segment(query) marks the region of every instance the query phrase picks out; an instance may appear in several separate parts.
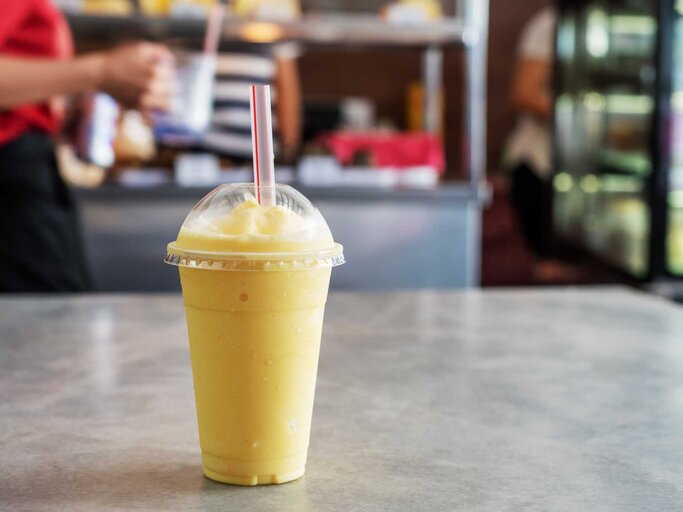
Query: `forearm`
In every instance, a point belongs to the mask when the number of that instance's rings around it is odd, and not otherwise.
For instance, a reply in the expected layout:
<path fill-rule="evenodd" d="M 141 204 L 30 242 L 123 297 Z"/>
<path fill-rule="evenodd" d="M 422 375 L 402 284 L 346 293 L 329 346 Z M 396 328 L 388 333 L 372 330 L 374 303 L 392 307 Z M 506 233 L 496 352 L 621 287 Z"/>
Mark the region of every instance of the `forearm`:
<path fill-rule="evenodd" d="M 517 111 L 521 113 L 529 113 L 542 120 L 550 119 L 552 107 L 552 102 L 548 84 L 551 70 L 549 62 L 537 59 L 523 59 L 518 62 L 513 83 L 513 102 Z"/>
<path fill-rule="evenodd" d="M 547 120 L 551 117 L 552 103 L 551 98 L 546 94 L 541 93 L 534 95 L 526 95 L 515 97 L 515 107 L 521 112 L 529 113 L 535 117 L 542 120 Z"/>
<path fill-rule="evenodd" d="M 0 109 L 9 109 L 20 105 L 41 102 L 55 96 L 87 92 L 96 89 L 100 86 L 103 69 L 103 57 L 99 54 L 92 54 L 81 57 L 64 61 L 39 59 L 29 59 L 0 56 Z"/>

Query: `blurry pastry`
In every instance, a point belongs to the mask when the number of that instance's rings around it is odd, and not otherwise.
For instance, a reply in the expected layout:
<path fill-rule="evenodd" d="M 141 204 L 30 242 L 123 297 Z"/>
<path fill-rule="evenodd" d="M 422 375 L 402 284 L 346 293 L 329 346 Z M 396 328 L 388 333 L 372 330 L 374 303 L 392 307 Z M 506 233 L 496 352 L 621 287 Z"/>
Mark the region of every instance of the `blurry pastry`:
<path fill-rule="evenodd" d="M 133 110 L 129 110 L 120 115 L 117 134 L 113 142 L 113 147 L 117 163 L 134 161 L 136 162 L 149 160 L 155 155 L 156 151 L 155 141 L 153 132 L 140 112 Z"/>
<path fill-rule="evenodd" d="M 65 144 L 58 144 L 56 151 L 56 157 L 59 170 L 62 177 L 67 184 L 78 187 L 91 188 L 99 186 L 105 180 L 106 172 L 104 169 L 93 164 L 90 164 L 78 159 L 72 147 Z"/>

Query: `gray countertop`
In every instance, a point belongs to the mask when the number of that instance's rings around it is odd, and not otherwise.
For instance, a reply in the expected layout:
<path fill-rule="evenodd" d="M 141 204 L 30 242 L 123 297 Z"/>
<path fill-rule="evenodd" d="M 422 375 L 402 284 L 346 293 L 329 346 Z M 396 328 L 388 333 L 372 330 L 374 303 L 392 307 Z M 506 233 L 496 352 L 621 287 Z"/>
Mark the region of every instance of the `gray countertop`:
<path fill-rule="evenodd" d="M 302 480 L 280 486 L 244 488 L 216 484 L 202 477 L 184 316 L 180 296 L 86 296 L 74 298 L 0 298 L 0 506 L 1 510 L 54 511 L 128 510 L 345 511 L 683 511 L 683 309 L 661 300 L 621 289 L 590 289 L 382 294 L 332 294 L 328 304 L 307 473 Z"/>

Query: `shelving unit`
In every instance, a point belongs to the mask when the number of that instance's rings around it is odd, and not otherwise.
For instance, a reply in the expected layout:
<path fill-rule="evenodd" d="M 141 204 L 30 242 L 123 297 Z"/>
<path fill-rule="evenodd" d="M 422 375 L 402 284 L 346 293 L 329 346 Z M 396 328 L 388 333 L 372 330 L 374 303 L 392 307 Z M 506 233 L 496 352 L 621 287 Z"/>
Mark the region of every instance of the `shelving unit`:
<path fill-rule="evenodd" d="M 683 162 L 683 112 L 680 108 L 683 96 L 683 24 L 673 2 L 664 0 L 582 0 L 578 1 L 560 0 L 556 43 L 557 63 L 554 82 L 555 98 L 555 228 L 561 238 L 590 252 L 641 281 L 670 290 L 683 290 L 677 283 L 683 272 L 683 182 L 679 171 Z"/>
<path fill-rule="evenodd" d="M 223 25 L 223 40 L 250 43 L 298 42 L 305 47 L 333 46 L 340 47 L 397 48 L 395 49 L 417 48 L 423 51 L 422 79 L 425 91 L 424 118 L 428 131 L 437 131 L 439 124 L 439 98 L 443 74 L 443 48 L 457 45 L 464 48 L 466 88 L 463 98 L 465 150 L 465 163 L 470 185 L 483 194 L 483 181 L 485 176 L 486 134 L 485 100 L 486 96 L 486 58 L 488 31 L 488 0 L 455 0 L 458 16 L 431 23 L 396 25 L 385 22 L 375 15 L 350 14 L 318 15 L 307 16 L 298 21 L 285 22 L 275 21 L 260 21 L 228 18 Z M 115 42 L 123 39 L 138 38 L 163 41 L 176 41 L 197 44 L 202 40 L 206 24 L 204 19 L 195 17 L 184 18 L 145 16 L 139 13 L 125 16 L 65 13 L 76 39 Z"/>
<path fill-rule="evenodd" d="M 415 47 L 434 45 L 442 46 L 460 44 L 466 36 L 463 21 L 459 18 L 447 19 L 433 23 L 398 26 L 381 21 L 375 16 L 353 14 L 308 16 L 299 21 L 284 22 L 278 21 L 252 21 L 232 18 L 225 21 L 223 28 L 223 37 L 227 40 L 257 42 L 270 42 L 295 41 L 310 45 L 398 46 Z M 67 14 L 69 23 L 76 36 L 85 38 L 102 37 L 115 39 L 120 32 L 142 38 L 159 40 L 178 39 L 202 40 L 206 24 L 204 18 L 152 17 L 138 14 L 127 16 L 81 14 Z"/>
<path fill-rule="evenodd" d="M 463 165 L 467 178 L 441 187 L 420 197 L 427 208 L 442 188 L 447 188 L 453 206 L 446 215 L 449 231 L 439 234 L 449 241 L 440 250 L 446 259 L 441 287 L 478 286 L 480 271 L 480 249 L 481 209 L 489 194 L 485 184 L 486 156 L 486 85 L 488 22 L 488 0 L 455 0 L 457 17 L 447 18 L 435 23 L 403 25 L 393 25 L 383 21 L 378 16 L 341 14 L 306 16 L 301 21 L 283 22 L 229 19 L 224 23 L 222 34 L 224 40 L 251 44 L 294 41 L 301 44 L 304 49 L 312 47 L 367 48 L 393 48 L 400 51 L 410 48 L 422 50 L 422 78 L 424 89 L 424 115 L 426 130 L 436 132 L 439 128 L 441 115 L 439 101 L 443 79 L 443 49 L 458 45 L 464 53 L 463 139 L 444 142 L 463 147 Z M 113 43 L 123 39 L 140 38 L 165 41 L 181 41 L 197 45 L 204 36 L 205 20 L 195 18 L 149 17 L 138 14 L 127 16 L 100 16 L 69 13 L 67 17 L 76 39 Z M 321 209 L 332 225 L 340 218 L 339 225 L 353 225 L 359 242 L 375 235 L 362 232 L 363 220 L 350 218 L 354 212 L 340 209 L 339 205 L 354 201 L 354 190 L 335 190 L 329 207 L 323 202 Z M 389 192 L 368 198 L 367 208 L 387 209 L 389 200 L 397 205 L 390 210 L 396 217 L 395 225 L 401 225 L 401 191 Z M 356 261 L 357 268 L 370 267 L 383 258 L 381 246 L 373 253 L 364 250 L 354 254 L 354 243 L 347 245 L 349 261 Z M 420 277 L 421 268 L 412 268 L 408 287 L 418 287 L 421 283 L 433 286 L 429 272 L 435 275 L 436 269 L 424 269 L 424 276 Z M 373 275 L 363 276 L 361 287 L 385 288 L 390 279 L 373 284 Z M 84 196 L 86 210 L 97 207 L 96 200 L 89 202 L 98 192 Z M 397 255 L 395 265 L 399 269 L 409 258 Z M 101 234 L 95 233 L 90 238 L 89 245 L 96 246 Z M 454 258 L 451 250 L 458 246 L 458 259 Z M 313 198 L 319 193 L 312 191 Z"/>

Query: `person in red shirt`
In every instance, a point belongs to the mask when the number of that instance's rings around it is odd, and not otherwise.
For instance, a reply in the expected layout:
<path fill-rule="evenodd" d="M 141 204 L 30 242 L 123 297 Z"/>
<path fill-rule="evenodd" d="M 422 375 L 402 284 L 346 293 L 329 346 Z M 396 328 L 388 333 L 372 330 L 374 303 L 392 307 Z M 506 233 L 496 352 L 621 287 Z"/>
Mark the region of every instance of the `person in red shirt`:
<path fill-rule="evenodd" d="M 103 52 L 95 52 L 74 58 L 72 41 L 66 21 L 50 0 L 0 0 L 0 292 L 86 291 L 92 287 L 81 244 L 76 210 L 68 189 L 58 173 L 52 137 L 60 128 L 61 120 L 59 97 L 99 90 L 108 93 L 124 105 L 144 110 L 166 110 L 170 102 L 173 69 L 171 54 L 165 46 L 143 42 L 125 45 Z"/>

